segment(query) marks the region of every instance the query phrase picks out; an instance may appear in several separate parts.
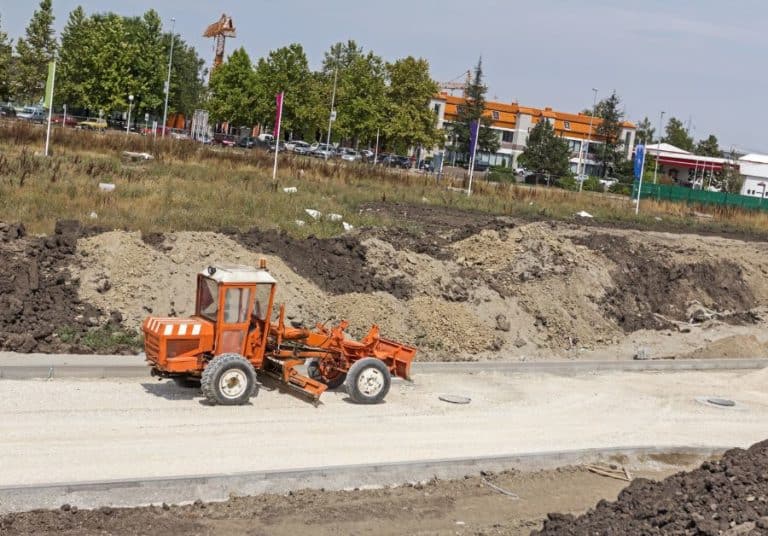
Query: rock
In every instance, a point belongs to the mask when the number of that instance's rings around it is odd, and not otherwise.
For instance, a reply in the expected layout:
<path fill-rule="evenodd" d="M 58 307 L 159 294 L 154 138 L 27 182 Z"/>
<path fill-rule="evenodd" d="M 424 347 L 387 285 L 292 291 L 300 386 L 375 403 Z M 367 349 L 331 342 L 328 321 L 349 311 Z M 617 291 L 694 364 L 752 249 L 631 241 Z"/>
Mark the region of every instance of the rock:
<path fill-rule="evenodd" d="M 496 321 L 496 329 L 500 331 L 509 332 L 511 328 L 511 323 L 509 319 L 503 314 L 498 314 L 495 319 Z"/>
<path fill-rule="evenodd" d="M 633 359 L 638 360 L 647 360 L 651 359 L 651 354 L 650 349 L 646 348 L 647 347 L 643 347 L 639 349 L 638 349 L 634 356 L 633 355 Z"/>
<path fill-rule="evenodd" d="M 123 316 L 121 312 L 116 310 L 114 310 L 110 312 L 110 316 L 109 323 L 115 326 L 120 326 L 123 321 Z"/>

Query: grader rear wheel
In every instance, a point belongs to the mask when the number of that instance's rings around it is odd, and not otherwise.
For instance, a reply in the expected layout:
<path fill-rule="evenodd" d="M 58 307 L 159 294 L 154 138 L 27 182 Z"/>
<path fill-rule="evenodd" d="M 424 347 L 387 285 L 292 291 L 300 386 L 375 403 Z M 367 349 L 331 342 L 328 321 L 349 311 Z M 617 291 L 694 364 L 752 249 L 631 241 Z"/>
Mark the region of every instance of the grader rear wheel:
<path fill-rule="evenodd" d="M 257 391 L 256 374 L 250 362 L 238 354 L 222 354 L 209 362 L 203 372 L 201 382 L 201 389 L 204 396 L 213 404 L 226 405 L 245 405 L 251 397 L 256 395 Z"/>
<path fill-rule="evenodd" d="M 385 397 L 390 389 L 391 381 L 391 376 L 389 370 L 384 362 L 376 358 L 365 358 L 356 362 L 351 366 L 346 378 L 345 385 L 347 392 L 352 400 L 359 404 L 375 404 L 381 402 Z"/>
<path fill-rule="evenodd" d="M 312 379 L 319 381 L 327 385 L 329 389 L 335 389 L 341 386 L 344 382 L 347 376 L 346 374 L 339 372 L 334 373 L 324 372 L 319 359 L 312 359 L 307 362 L 307 376 Z"/>

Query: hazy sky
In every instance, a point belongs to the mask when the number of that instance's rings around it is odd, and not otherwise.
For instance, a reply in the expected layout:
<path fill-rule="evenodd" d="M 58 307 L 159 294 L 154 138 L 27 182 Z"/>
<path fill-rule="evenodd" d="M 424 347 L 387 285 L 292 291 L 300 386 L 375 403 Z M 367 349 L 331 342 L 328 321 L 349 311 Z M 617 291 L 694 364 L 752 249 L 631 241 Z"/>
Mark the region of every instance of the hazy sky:
<path fill-rule="evenodd" d="M 87 12 L 112 11 L 133 16 L 154 7 L 170 27 L 171 17 L 176 17 L 176 30 L 210 63 L 213 44 L 201 37 L 202 30 L 225 11 L 233 17 L 239 36 L 228 43 L 228 52 L 242 45 L 254 59 L 290 42 L 302 43 L 313 67 L 319 66 L 324 52 L 332 43 L 351 39 L 389 60 L 408 55 L 428 58 L 435 80 L 451 80 L 473 66 L 482 54 L 490 98 L 533 106 L 576 112 L 592 105 L 592 88 L 599 88 L 599 98 L 615 89 L 624 103 L 627 118 L 636 121 L 647 115 L 656 127 L 661 110 L 690 124 L 696 140 L 714 132 L 723 147 L 768 152 L 768 141 L 761 125 L 768 124 L 768 108 L 765 104 L 768 46 L 764 23 L 768 18 L 768 3 L 757 0 L 647 0 L 643 2 L 616 0 L 486 0 L 458 1 L 390 0 L 384 3 L 361 0 L 225 0 L 220 2 L 191 0 L 53 0 L 58 31 L 65 24 L 68 13 L 79 3 Z M 0 0 L 2 27 L 14 38 L 21 34 L 38 0 Z"/>

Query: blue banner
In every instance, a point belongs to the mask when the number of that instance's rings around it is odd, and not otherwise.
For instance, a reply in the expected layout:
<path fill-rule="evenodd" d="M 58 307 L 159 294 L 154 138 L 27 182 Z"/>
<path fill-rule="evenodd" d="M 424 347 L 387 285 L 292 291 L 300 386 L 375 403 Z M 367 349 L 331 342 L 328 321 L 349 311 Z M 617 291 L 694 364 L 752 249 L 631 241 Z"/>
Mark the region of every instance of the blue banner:
<path fill-rule="evenodd" d="M 635 150 L 634 165 L 634 177 L 638 179 L 640 178 L 643 172 L 645 153 L 645 145 L 637 145 Z"/>
<path fill-rule="evenodd" d="M 478 120 L 472 120 L 470 124 L 470 142 L 469 153 L 470 159 L 474 154 L 476 145 L 478 140 L 479 130 L 480 124 Z"/>

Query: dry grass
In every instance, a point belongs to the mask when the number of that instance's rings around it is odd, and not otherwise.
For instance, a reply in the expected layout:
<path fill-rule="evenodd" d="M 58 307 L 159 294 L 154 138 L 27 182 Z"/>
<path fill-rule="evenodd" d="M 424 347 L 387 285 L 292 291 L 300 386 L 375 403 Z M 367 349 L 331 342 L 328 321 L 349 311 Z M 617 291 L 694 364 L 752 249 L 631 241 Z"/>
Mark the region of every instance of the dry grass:
<path fill-rule="evenodd" d="M 647 228 L 676 226 L 682 229 L 768 234 L 768 215 L 731 208 L 717 210 L 643 199 L 640 217 L 635 217 L 632 202 L 625 197 L 505 184 L 477 182 L 472 197 L 437 184 L 433 177 L 370 168 L 366 166 L 332 164 L 283 154 L 277 182 L 271 181 L 272 157 L 260 151 L 219 150 L 179 140 L 161 140 L 120 133 L 100 133 L 54 130 L 52 158 L 41 157 L 43 129 L 20 123 L 0 125 L 0 221 L 23 221 L 31 232 L 50 233 L 57 219 L 76 219 L 109 228 L 124 228 L 146 231 L 244 229 L 254 226 L 285 229 L 296 235 L 330 236 L 342 232 L 341 222 L 315 221 L 304 212 L 305 208 L 344 215 L 344 220 L 358 227 L 392 224 L 359 209 L 361 204 L 382 200 L 410 203 L 429 203 L 471 210 L 530 218 L 572 219 L 574 213 L 585 209 L 599 220 Z M 153 153 L 155 160 L 138 164 L 120 159 L 123 150 Z M 109 193 L 99 191 L 99 182 L 116 183 L 116 191 Z M 286 186 L 298 187 L 295 195 L 282 192 Z M 694 212 L 708 212 L 708 217 L 697 216 Z M 295 220 L 304 220 L 307 225 L 297 226 Z"/>

